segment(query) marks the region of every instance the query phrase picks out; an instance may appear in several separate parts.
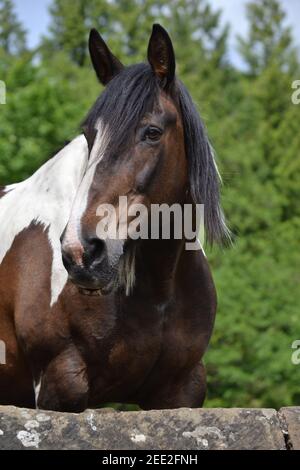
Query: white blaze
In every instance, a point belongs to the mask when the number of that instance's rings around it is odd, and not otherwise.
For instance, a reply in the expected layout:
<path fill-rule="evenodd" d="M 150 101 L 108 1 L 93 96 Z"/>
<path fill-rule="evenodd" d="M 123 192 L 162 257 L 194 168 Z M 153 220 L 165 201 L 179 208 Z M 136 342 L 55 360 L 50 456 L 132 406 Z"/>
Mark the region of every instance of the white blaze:
<path fill-rule="evenodd" d="M 93 182 L 97 165 L 103 157 L 108 144 L 107 131 L 99 120 L 97 124 L 97 134 L 86 171 L 78 190 L 71 212 L 69 220 L 65 233 L 63 243 L 64 248 L 68 248 L 72 253 L 77 264 L 81 264 L 82 260 L 83 248 L 81 242 L 81 221 L 88 205 L 88 200 L 89 190 Z"/>
<path fill-rule="evenodd" d="M 55 157 L 48 161 L 35 173 L 25 181 L 5 188 L 6 193 L 0 200 L 0 264 L 11 247 L 16 236 L 34 221 L 43 225 L 48 231 L 49 240 L 53 253 L 51 283 L 51 306 L 56 302 L 67 281 L 67 273 L 62 263 L 60 238 L 68 222 L 73 202 L 87 165 L 88 159 L 88 146 L 84 136 L 80 135 L 58 153 Z"/>

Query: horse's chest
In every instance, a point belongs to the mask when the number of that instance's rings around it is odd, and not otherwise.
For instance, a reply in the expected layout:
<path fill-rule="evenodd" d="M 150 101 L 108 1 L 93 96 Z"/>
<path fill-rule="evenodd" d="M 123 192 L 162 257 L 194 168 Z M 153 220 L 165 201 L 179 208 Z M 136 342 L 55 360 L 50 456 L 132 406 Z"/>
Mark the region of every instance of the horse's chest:
<path fill-rule="evenodd" d="M 106 327 L 104 331 L 100 326 L 98 331 L 94 330 L 92 335 L 87 335 L 89 341 L 85 343 L 86 362 L 90 377 L 91 395 L 95 397 L 95 401 L 122 401 L 130 398 L 142 385 L 153 370 L 157 367 L 162 356 L 172 349 L 173 353 L 172 361 L 176 362 L 176 346 L 173 337 L 173 346 L 171 343 L 169 322 L 166 322 L 163 316 L 154 311 L 144 313 L 143 317 L 133 314 L 118 318 L 110 323 L 110 328 Z M 182 345 L 178 336 L 177 345 Z"/>
<path fill-rule="evenodd" d="M 109 352 L 107 363 L 107 367 L 119 377 L 126 371 L 126 375 L 132 382 L 135 378 L 142 381 L 151 372 L 157 367 L 159 368 L 162 364 L 172 370 L 185 365 L 191 355 L 191 348 L 189 347 L 183 331 L 179 331 L 171 327 L 164 329 L 158 329 L 154 332 L 147 334 L 138 334 L 130 339 L 123 336 L 117 339 Z"/>
<path fill-rule="evenodd" d="M 160 354 L 164 344 L 164 325 L 162 319 L 158 318 L 154 318 L 151 320 L 142 322 L 136 321 L 129 319 L 116 324 L 115 328 L 111 330 L 103 340 L 99 339 L 93 346 L 93 355 L 96 354 L 99 358 L 99 350 L 101 350 L 102 361 L 97 362 L 102 369 L 103 374 L 120 379 L 126 371 L 126 376 L 131 378 L 136 375 L 140 375 L 148 368 L 152 367 Z"/>
<path fill-rule="evenodd" d="M 139 321 L 129 318 L 121 323 L 103 340 L 98 340 L 98 347 L 94 343 L 93 354 L 94 360 L 89 364 L 90 374 L 93 378 L 92 383 L 93 395 L 97 396 L 101 395 L 104 401 L 108 398 L 112 400 L 124 399 L 124 395 L 130 397 L 139 387 L 143 385 L 147 378 L 162 362 L 171 368 L 179 366 L 181 361 L 186 361 L 188 353 L 185 340 L 182 333 L 168 321 L 161 316 L 155 315 L 155 311 L 152 316 L 144 316 L 143 320 Z M 122 397 L 118 397 L 121 390 Z"/>
<path fill-rule="evenodd" d="M 122 308 L 112 299 L 105 299 L 105 304 L 96 310 L 93 304 L 97 298 L 91 298 L 89 308 L 85 308 L 84 314 L 76 314 L 76 308 L 72 309 L 71 324 L 73 336 L 76 340 L 76 345 L 80 350 L 80 354 L 84 359 L 89 380 L 90 406 L 96 406 L 104 402 L 121 402 L 133 400 L 137 393 L 150 383 L 158 386 L 180 370 L 190 369 L 191 365 L 200 360 L 201 356 L 201 350 L 200 325 L 191 321 L 191 315 L 184 302 L 177 301 L 158 307 L 150 301 L 137 302 L 128 300 L 122 304 Z"/>

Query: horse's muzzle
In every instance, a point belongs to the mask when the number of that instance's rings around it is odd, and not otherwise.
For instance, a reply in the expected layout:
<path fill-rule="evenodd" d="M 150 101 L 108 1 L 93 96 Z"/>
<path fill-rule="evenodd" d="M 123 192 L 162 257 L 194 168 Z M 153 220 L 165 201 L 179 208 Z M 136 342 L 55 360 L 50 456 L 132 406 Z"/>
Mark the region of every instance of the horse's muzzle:
<path fill-rule="evenodd" d="M 79 247 L 73 245 L 69 246 L 62 241 L 62 258 L 65 269 L 68 271 L 69 279 L 81 289 L 93 291 L 99 290 L 104 295 L 109 293 L 117 286 L 118 270 L 120 258 L 123 253 L 123 242 L 116 240 L 102 240 L 98 238 L 91 238 L 84 240 L 81 246 L 81 255 L 78 257 Z"/>

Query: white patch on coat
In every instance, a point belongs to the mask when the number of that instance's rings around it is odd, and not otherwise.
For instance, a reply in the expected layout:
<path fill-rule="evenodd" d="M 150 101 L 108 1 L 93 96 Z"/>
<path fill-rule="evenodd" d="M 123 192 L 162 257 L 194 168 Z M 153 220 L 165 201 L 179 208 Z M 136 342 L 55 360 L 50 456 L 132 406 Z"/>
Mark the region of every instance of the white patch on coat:
<path fill-rule="evenodd" d="M 54 157 L 48 161 L 29 178 L 22 182 L 5 188 L 6 193 L 0 200 L 0 264 L 11 247 L 16 236 L 34 221 L 42 225 L 48 232 L 49 242 L 53 252 L 51 282 L 51 306 L 56 302 L 66 283 L 68 275 L 62 263 L 60 238 L 69 219 L 73 202 L 87 165 L 88 159 L 88 146 L 84 136 L 80 135 L 64 148 Z"/>
<path fill-rule="evenodd" d="M 19 183 L 15 183 L 15 184 L 8 185 L 4 187 L 3 192 L 6 193 L 16 188 L 18 184 Z"/>

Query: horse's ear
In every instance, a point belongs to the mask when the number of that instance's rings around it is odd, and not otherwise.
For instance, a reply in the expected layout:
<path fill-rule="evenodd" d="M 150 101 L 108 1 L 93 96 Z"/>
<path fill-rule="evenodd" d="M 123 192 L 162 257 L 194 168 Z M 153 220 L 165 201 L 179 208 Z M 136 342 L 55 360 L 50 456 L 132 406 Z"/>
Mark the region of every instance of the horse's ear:
<path fill-rule="evenodd" d="M 89 40 L 89 49 L 92 62 L 96 73 L 98 77 L 100 82 L 105 85 L 124 68 L 119 60 L 113 55 L 108 47 L 96 29 L 92 29 L 90 33 Z"/>
<path fill-rule="evenodd" d="M 154 72 L 159 79 L 161 83 L 162 87 L 166 87 L 174 80 L 175 72 L 175 56 L 171 40 L 168 34 L 164 28 L 158 24 L 154 24 L 149 42 L 148 49 L 148 60 Z"/>

